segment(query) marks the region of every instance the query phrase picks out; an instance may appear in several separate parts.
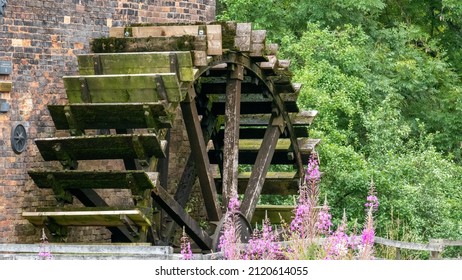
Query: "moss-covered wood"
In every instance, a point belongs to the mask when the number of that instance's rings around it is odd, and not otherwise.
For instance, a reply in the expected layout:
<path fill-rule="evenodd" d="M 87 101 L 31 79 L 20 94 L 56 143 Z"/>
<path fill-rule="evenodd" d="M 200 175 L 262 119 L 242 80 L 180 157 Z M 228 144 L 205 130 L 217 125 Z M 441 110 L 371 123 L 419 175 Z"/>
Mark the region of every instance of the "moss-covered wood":
<path fill-rule="evenodd" d="M 317 111 L 312 111 L 302 111 L 298 113 L 293 113 L 289 114 L 290 119 L 293 126 L 310 126 L 317 114 Z M 268 125 L 271 114 L 253 114 L 251 115 L 245 115 L 241 116 L 241 126 L 264 126 Z"/>
<path fill-rule="evenodd" d="M 268 172 L 266 176 L 262 191 L 262 194 L 275 195 L 294 195 L 298 193 L 299 179 L 295 171 L 291 172 Z M 248 184 L 251 172 L 240 172 L 238 175 L 238 194 L 244 194 Z M 222 182 L 220 174 L 218 172 L 214 172 L 214 177 L 218 192 L 221 192 L 222 188 Z"/>
<path fill-rule="evenodd" d="M 145 160 L 153 156 L 159 158 L 163 158 L 166 156 L 163 150 L 164 143 L 161 142 L 155 134 L 127 135 L 88 135 L 73 137 L 62 137 L 56 138 L 36 139 L 35 142 L 44 160 L 49 161 L 58 160 L 62 160 L 63 156 L 71 158 L 73 160 L 86 160 L 109 159 L 138 159 Z"/>
<path fill-rule="evenodd" d="M 135 52 L 160 52 L 167 51 L 165 52 L 178 51 L 190 51 L 194 50 L 195 36 L 185 35 L 186 36 L 168 37 L 127 38 L 116 38 L 112 37 L 106 38 L 96 38 L 91 41 L 91 49 L 93 53 L 112 53 Z"/>
<path fill-rule="evenodd" d="M 261 139 L 239 139 L 239 150 L 259 150 L 261 146 L 263 140 Z M 298 143 L 301 147 L 305 147 L 306 150 L 308 146 L 309 145 L 315 146 L 319 141 L 318 139 L 302 138 L 298 138 Z M 288 150 L 290 149 L 291 143 L 290 139 L 279 139 L 276 146 L 276 150 Z"/>
<path fill-rule="evenodd" d="M 289 223 L 293 219 L 294 215 L 294 206 L 288 205 L 257 205 L 251 223 L 256 224 L 254 223 L 262 224 L 262 222 L 266 217 L 270 220 L 272 224 L 280 224 L 284 221 L 285 223 Z M 282 221 L 281 219 L 282 216 Z"/>
<path fill-rule="evenodd" d="M 260 148 L 262 141 L 261 139 L 239 139 L 239 154 L 238 156 L 240 164 L 254 164 L 257 157 L 257 154 Z M 271 164 L 277 164 L 290 165 L 295 163 L 292 146 L 290 139 L 279 139 L 275 152 L 271 161 Z M 303 165 L 308 163 L 309 156 L 315 147 L 319 143 L 319 139 L 300 138 L 297 142 L 302 159 Z M 221 150 L 210 149 L 208 153 L 211 164 L 218 164 L 221 162 L 222 154 Z"/>
<path fill-rule="evenodd" d="M 82 75 L 100 75 L 123 74 L 171 73 L 178 70 L 179 80 L 182 82 L 190 82 L 194 78 L 192 57 L 190 51 L 184 52 L 154 52 L 132 53 L 107 53 L 82 55 L 78 56 L 79 72 Z"/>
<path fill-rule="evenodd" d="M 65 190 L 80 189 L 130 189 L 137 194 L 141 193 L 145 190 L 149 190 L 155 188 L 158 183 L 158 173 L 154 172 L 146 172 L 138 170 L 122 171 L 95 171 L 73 170 L 54 171 L 48 170 L 29 170 L 28 173 L 35 183 L 40 188 L 60 188 Z"/>
<path fill-rule="evenodd" d="M 183 99 L 178 79 L 176 73 L 161 73 L 159 74 L 104 75 L 94 76 L 89 75 L 81 76 L 67 76 L 63 77 L 66 93 L 70 104 L 79 103 L 106 103 L 129 102 L 158 102 L 165 94 L 169 102 L 178 102 Z M 158 84 L 160 80 L 163 84 Z"/>
<path fill-rule="evenodd" d="M 102 210 L 101 208 L 95 209 L 90 208 L 86 208 L 81 210 L 69 210 L 63 209 L 51 211 L 23 212 L 22 216 L 27 219 L 33 224 L 39 226 L 45 226 L 50 220 L 60 226 L 105 226 L 110 227 L 123 226 L 127 223 L 127 218 L 134 224 L 140 226 L 151 226 L 151 221 L 144 215 L 142 211 L 138 209 L 118 210 Z"/>
<path fill-rule="evenodd" d="M 254 139 L 263 138 L 266 130 L 266 127 L 261 126 L 263 127 L 241 127 L 240 130 L 239 135 L 240 139 Z M 298 126 L 293 128 L 295 132 L 297 137 L 308 137 L 309 135 L 308 130 L 306 127 Z M 217 138 L 222 139 L 224 135 L 224 128 L 221 128 L 218 132 Z M 283 134 L 279 137 L 282 138 L 287 138 L 288 136 L 287 134 Z"/>
<path fill-rule="evenodd" d="M 274 106 L 271 96 L 267 96 L 260 94 L 241 94 L 241 114 L 270 114 L 273 110 Z M 225 107 L 226 95 L 222 94 L 208 94 L 207 96 L 212 102 L 212 112 L 218 115 L 223 115 Z M 284 104 L 286 111 L 292 113 L 300 111 L 297 104 L 297 98 L 291 94 L 287 93 L 288 94 L 280 94 Z"/>
<path fill-rule="evenodd" d="M 155 102 L 153 103 L 102 103 L 98 104 L 92 103 L 88 103 L 64 105 L 48 105 L 48 109 L 55 125 L 57 129 L 70 129 L 74 128 L 69 123 L 66 117 L 66 107 L 71 113 L 76 126 L 80 129 L 102 129 L 107 128 L 122 129 L 143 128 L 167 128 L 171 127 L 171 118 L 167 110 L 169 106 L 164 102 Z M 147 123 L 146 118 L 146 110 L 148 110 L 152 117 L 156 119 L 155 127 Z"/>

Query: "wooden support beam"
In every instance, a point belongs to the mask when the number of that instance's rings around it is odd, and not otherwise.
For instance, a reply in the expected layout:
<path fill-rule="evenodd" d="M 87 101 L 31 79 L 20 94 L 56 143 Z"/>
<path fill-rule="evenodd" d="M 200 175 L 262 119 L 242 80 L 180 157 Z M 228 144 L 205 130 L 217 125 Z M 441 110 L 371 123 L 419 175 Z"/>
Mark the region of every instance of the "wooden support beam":
<path fill-rule="evenodd" d="M 47 174 L 45 181 L 48 186 L 52 189 L 56 199 L 60 204 L 67 203 L 72 203 L 73 199 L 71 193 L 63 187 L 63 185 L 55 178 L 54 174 Z"/>
<path fill-rule="evenodd" d="M 241 211 L 248 221 L 251 221 L 259 198 L 262 190 L 266 175 L 272 159 L 280 135 L 284 130 L 283 120 L 281 116 L 273 116 L 267 129 L 264 137 L 253 168 L 243 200 L 241 207 Z"/>
<path fill-rule="evenodd" d="M 61 118 L 61 120 L 65 120 L 70 131 L 70 134 L 73 135 L 83 135 L 84 133 L 84 131 L 81 126 L 76 119 L 69 105 L 65 105 L 67 106 L 64 106 L 62 111 L 64 114 L 64 118 Z"/>
<path fill-rule="evenodd" d="M 106 207 L 109 205 L 100 196 L 94 189 L 70 189 L 70 193 L 76 197 L 84 206 L 89 207 Z M 113 227 L 108 227 L 108 229 L 112 234 L 111 238 L 113 242 L 135 242 L 137 241 L 128 230 L 125 226 L 117 226 Z"/>
<path fill-rule="evenodd" d="M 197 177 L 197 172 L 193 154 L 190 152 L 186 165 L 184 169 L 176 190 L 174 197 L 175 201 L 177 201 L 181 207 L 185 207 L 189 199 L 195 182 Z M 216 117 L 210 114 L 204 114 L 202 118 L 201 123 L 202 131 L 204 139 L 204 143 L 207 143 L 210 139 L 216 128 L 218 121 Z M 164 240 L 170 240 L 171 236 L 175 232 L 176 224 L 171 223 L 163 233 Z"/>
<path fill-rule="evenodd" d="M 218 202 L 218 197 L 214 181 L 213 176 L 210 172 L 210 165 L 206 151 L 206 144 L 204 140 L 200 124 L 195 101 L 195 93 L 194 88 L 190 85 L 187 96 L 181 104 L 182 113 L 191 147 L 192 153 L 195 159 L 197 171 L 201 187 L 202 194 L 204 199 L 207 203 L 205 204 L 208 217 L 210 221 L 220 221 L 222 214 L 222 212 Z"/>
<path fill-rule="evenodd" d="M 210 251 L 212 248 L 212 240 L 209 236 L 200 226 L 184 209 L 174 198 L 170 196 L 166 190 L 162 188 L 155 188 L 152 192 L 152 196 L 155 202 L 159 204 L 177 224 L 181 227 L 185 227 L 185 231 L 198 246 L 203 250 Z"/>
<path fill-rule="evenodd" d="M 225 114 L 225 130 L 223 152 L 223 203 L 224 207 L 227 207 L 229 200 L 232 196 L 237 195 L 238 172 L 239 136 L 240 113 L 241 91 L 241 85 L 244 75 L 244 67 L 241 65 L 234 65 L 234 70 L 230 71 L 226 91 Z"/>

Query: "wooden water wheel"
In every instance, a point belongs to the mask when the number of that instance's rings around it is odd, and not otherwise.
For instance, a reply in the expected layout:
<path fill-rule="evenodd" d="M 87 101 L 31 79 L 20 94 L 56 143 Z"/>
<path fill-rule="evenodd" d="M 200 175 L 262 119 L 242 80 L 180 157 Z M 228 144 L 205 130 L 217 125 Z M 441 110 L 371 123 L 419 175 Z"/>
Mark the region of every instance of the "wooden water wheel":
<path fill-rule="evenodd" d="M 277 60 L 275 46 L 265 44 L 265 30 L 252 30 L 249 23 L 222 23 L 217 24 L 112 28 L 109 38 L 95 39 L 92 43 L 93 54 L 78 56 L 79 76 L 63 77 L 69 103 L 64 105 L 48 105 L 49 111 L 58 130 L 69 130 L 70 136 L 35 140 L 44 161 L 61 161 L 64 170 L 30 170 L 29 174 L 39 188 L 52 188 L 59 203 L 57 208 L 22 213 L 24 217 L 37 226 L 45 225 L 55 232 L 66 226 L 106 226 L 111 232 L 113 242 L 150 242 L 154 244 L 169 242 L 174 227 L 156 218 L 157 209 L 168 215 L 176 224 L 184 228 L 197 245 L 205 251 L 214 250 L 227 203 L 233 193 L 243 194 L 239 221 L 247 231 L 246 236 L 250 230 L 250 222 L 255 216 L 258 200 L 261 194 L 293 194 L 297 192 L 299 179 L 303 174 L 303 167 L 318 140 L 309 138 L 307 129 L 316 115 L 316 111 L 300 112 L 296 103 L 300 88 L 300 84 L 292 84 L 288 61 Z M 169 193 L 166 189 L 168 182 L 169 130 L 179 105 L 192 149 L 175 193 Z M 198 178 L 208 221 L 210 226 L 208 231 L 201 228 L 198 221 L 192 218 L 185 209 L 196 178 Z M 95 189 L 130 188 L 134 204 L 130 207 L 110 207 Z M 80 160 L 124 159 L 125 170 L 91 171 L 77 168 Z M 84 206 L 77 209 L 62 206 L 71 202 L 75 196 Z M 286 166 L 283 172 L 271 170 L 275 165 Z M 107 133 L 88 134 L 89 130 L 103 130 Z M 249 168 L 249 172 L 238 171 L 242 164 Z"/>

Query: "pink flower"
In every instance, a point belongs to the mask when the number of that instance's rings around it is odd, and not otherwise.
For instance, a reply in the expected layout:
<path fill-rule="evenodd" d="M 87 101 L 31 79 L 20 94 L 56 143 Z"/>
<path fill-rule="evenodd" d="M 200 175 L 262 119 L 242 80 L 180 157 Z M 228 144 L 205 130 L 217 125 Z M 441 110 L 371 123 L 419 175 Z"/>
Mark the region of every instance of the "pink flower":
<path fill-rule="evenodd" d="M 361 235 L 361 241 L 359 245 L 358 246 L 359 259 L 373 259 L 374 249 L 375 230 L 373 222 L 372 207 L 368 212 L 367 219 L 366 223 Z"/>
<path fill-rule="evenodd" d="M 372 208 L 374 211 L 378 210 L 379 203 L 378 198 L 374 195 L 369 195 L 367 198 L 367 203 L 364 205 L 368 208 Z"/>
<path fill-rule="evenodd" d="M 318 219 L 316 223 L 317 228 L 320 233 L 323 234 L 329 234 L 331 231 L 331 226 L 333 225 L 331 221 L 332 216 L 329 212 L 329 208 L 327 204 L 327 200 L 326 198 L 323 206 L 318 214 Z"/>
<path fill-rule="evenodd" d="M 185 230 L 183 227 L 183 233 L 181 239 L 181 251 L 182 259 L 185 260 L 191 260 L 193 259 L 193 255 L 191 249 L 191 245 L 188 237 L 185 232 Z"/>
<path fill-rule="evenodd" d="M 46 230 L 42 229 L 42 237 L 39 239 L 41 240 L 40 251 L 37 256 L 41 260 L 51 260 L 53 259 L 53 255 L 52 255 L 48 246 L 48 239 L 45 233 L 45 231 Z"/>
<path fill-rule="evenodd" d="M 277 242 L 277 238 L 276 234 L 272 230 L 272 228 L 268 219 L 265 219 L 262 230 L 260 231 L 255 229 L 254 233 L 247 246 L 246 251 L 243 258 L 247 260 L 272 260 L 281 259 L 282 255 L 281 248 Z"/>
<path fill-rule="evenodd" d="M 324 246 L 324 250 L 326 251 L 326 255 L 325 259 L 330 260 L 337 260 L 344 259 L 347 255 L 349 251 L 350 244 L 348 235 L 345 233 L 347 229 L 347 223 L 345 210 L 344 212 L 341 224 L 338 226 L 336 231 L 332 235 L 328 237 Z"/>
<path fill-rule="evenodd" d="M 305 181 L 308 182 L 318 182 L 320 179 L 319 165 L 317 160 L 317 156 L 314 154 L 311 155 L 307 168 L 305 176 Z"/>
<path fill-rule="evenodd" d="M 225 221 L 223 225 L 223 232 L 220 237 L 218 247 L 223 253 L 225 259 L 232 260 L 237 260 L 241 258 L 240 245 L 240 238 L 239 229 L 237 225 L 237 217 L 236 212 L 239 212 L 240 203 L 238 199 L 237 194 L 230 199 L 228 206 L 228 210 L 225 215 Z"/>

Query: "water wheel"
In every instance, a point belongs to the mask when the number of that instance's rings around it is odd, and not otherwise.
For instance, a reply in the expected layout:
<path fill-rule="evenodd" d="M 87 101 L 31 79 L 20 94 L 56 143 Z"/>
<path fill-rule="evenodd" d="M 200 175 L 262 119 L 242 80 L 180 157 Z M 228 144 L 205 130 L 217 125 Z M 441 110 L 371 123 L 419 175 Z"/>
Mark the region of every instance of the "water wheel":
<path fill-rule="evenodd" d="M 306 163 L 318 140 L 309 138 L 307 129 L 316 115 L 316 111 L 300 112 L 296 102 L 300 88 L 300 84 L 292 84 L 288 61 L 277 59 L 274 45 L 265 45 L 265 30 L 252 30 L 250 24 L 223 23 L 206 25 L 146 26 L 123 28 L 111 28 L 111 37 L 96 39 L 92 42 L 93 54 L 78 56 L 80 75 L 63 77 L 69 103 L 64 105 L 48 105 L 49 110 L 57 129 L 70 131 L 70 136 L 35 140 L 44 161 L 60 161 L 64 170 L 30 170 L 29 174 L 39 188 L 52 188 L 59 204 L 54 208 L 22 213 L 24 217 L 37 226 L 45 225 L 56 232 L 67 226 L 106 226 L 111 232 L 113 242 L 150 242 L 154 244 L 169 243 L 176 225 L 184 228 L 193 241 L 204 251 L 215 250 L 227 204 L 231 196 L 238 193 L 243 195 L 239 216 L 244 240 L 251 233 L 250 222 L 256 215 L 258 201 L 261 194 L 295 194 Z M 169 131 L 179 106 L 189 140 L 191 151 L 175 193 L 167 192 L 169 159 Z M 185 209 L 197 177 L 199 182 L 209 227 L 206 231 Z M 131 190 L 133 205 L 129 207 L 110 207 L 95 189 L 111 189 L 122 188 Z M 125 170 L 80 170 L 77 163 L 81 160 L 98 160 L 103 159 L 123 159 Z M 76 197 L 84 206 L 77 209 L 62 206 L 71 202 Z M 168 224 L 157 217 L 158 209 L 175 222 Z M 88 130 L 98 130 L 106 133 L 89 134 Z M 277 165 L 287 167 L 270 170 Z M 243 165 L 248 171 L 239 171 Z"/>

